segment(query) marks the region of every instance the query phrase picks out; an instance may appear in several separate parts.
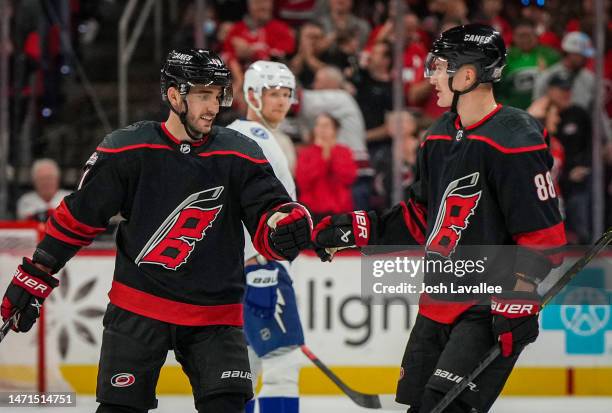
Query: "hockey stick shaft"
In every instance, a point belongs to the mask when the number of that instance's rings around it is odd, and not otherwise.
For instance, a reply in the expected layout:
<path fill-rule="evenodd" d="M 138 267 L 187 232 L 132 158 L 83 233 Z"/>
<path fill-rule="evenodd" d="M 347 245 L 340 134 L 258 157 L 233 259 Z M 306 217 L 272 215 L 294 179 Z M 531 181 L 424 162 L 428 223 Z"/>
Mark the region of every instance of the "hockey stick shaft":
<path fill-rule="evenodd" d="M 306 357 L 312 362 L 341 390 L 354 402 L 358 405 L 366 408 L 377 409 L 381 409 L 381 403 L 379 395 L 369 394 L 362 393 L 352 389 L 347 385 L 313 353 L 305 344 L 299 347 Z"/>
<path fill-rule="evenodd" d="M 571 268 L 567 270 L 553 286 L 546 292 L 542 298 L 542 308 L 564 288 L 602 249 L 612 242 L 612 228 L 609 228 L 587 252 L 584 256 L 574 263 Z M 470 383 L 477 378 L 479 374 L 489 366 L 501 353 L 499 345 L 495 343 L 490 349 L 472 372 L 451 388 L 434 408 L 430 413 L 442 413 L 445 408 L 457 397 L 461 394 Z"/>
<path fill-rule="evenodd" d="M 17 321 L 19 313 L 17 310 L 16 312 L 14 312 L 12 316 L 6 320 L 0 328 L 0 342 L 2 342 L 8 333 L 11 329 L 11 328 Z"/>

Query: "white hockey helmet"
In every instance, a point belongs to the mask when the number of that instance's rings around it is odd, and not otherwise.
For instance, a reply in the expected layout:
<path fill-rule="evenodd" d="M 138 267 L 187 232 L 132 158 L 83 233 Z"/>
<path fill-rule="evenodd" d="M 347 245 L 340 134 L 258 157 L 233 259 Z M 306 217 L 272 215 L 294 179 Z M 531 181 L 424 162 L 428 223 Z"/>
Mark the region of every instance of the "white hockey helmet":
<path fill-rule="evenodd" d="M 278 88 L 285 87 L 291 89 L 291 100 L 294 104 L 296 100 L 296 82 L 295 77 L 288 67 L 284 63 L 260 60 L 251 64 L 245 73 L 243 87 L 243 92 L 248 103 L 248 91 L 253 90 L 257 100 L 260 101 L 264 88 Z"/>

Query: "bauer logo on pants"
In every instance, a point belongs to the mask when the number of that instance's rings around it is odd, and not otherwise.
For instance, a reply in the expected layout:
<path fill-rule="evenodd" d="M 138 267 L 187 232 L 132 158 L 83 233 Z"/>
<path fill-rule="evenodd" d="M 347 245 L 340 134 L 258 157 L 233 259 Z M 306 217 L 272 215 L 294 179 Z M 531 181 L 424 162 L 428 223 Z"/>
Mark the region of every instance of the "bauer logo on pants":
<path fill-rule="evenodd" d="M 111 385 L 115 387 L 126 387 L 131 386 L 135 381 L 135 376 L 129 373 L 119 373 L 112 376 L 111 381 Z"/>
<path fill-rule="evenodd" d="M 224 371 L 222 374 L 220 378 L 222 379 L 233 378 L 240 378 L 252 380 L 252 373 L 247 371 L 231 370 L 228 371 Z"/>

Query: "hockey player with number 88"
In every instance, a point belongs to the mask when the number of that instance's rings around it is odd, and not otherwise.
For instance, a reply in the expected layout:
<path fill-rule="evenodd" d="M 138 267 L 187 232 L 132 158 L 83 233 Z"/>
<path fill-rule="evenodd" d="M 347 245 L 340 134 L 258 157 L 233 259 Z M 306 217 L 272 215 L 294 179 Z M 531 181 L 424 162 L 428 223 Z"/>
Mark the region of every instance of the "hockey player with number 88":
<path fill-rule="evenodd" d="M 486 281 L 503 288 L 501 293 L 468 297 L 441 293 L 422 293 L 419 300 L 419 312 L 404 353 L 396 398 L 398 402 L 410 405 L 409 412 L 429 413 L 453 386 L 474 369 L 487 351 L 497 342 L 502 353 L 444 412 L 487 412 L 501 391 L 522 349 L 538 336 L 539 297 L 535 290 L 553 266 L 560 264 L 559 249 L 566 244 L 565 233 L 550 172 L 552 161 L 546 131 L 524 111 L 495 103 L 491 83 L 500 80 L 507 51 L 499 33 L 488 25 L 472 24 L 448 29 L 434 42 L 426 63 L 426 74 L 436 91 L 440 107 L 452 107 L 427 132 L 418 153 L 417 174 L 407 199 L 384 213 L 358 211 L 324 218 L 313 231 L 313 240 L 318 247 L 328 249 L 320 258 L 327 261 L 338 248 L 371 245 L 424 245 L 428 258 L 446 260 L 466 252 L 465 246 L 492 246 L 497 253 L 487 263 Z M 424 284 L 440 283 L 439 273 L 426 273 Z M 508 247 L 517 255 L 508 254 Z"/>
<path fill-rule="evenodd" d="M 257 385 L 257 378 L 261 373 L 263 385 L 258 397 L 259 413 L 295 413 L 299 412 L 298 383 L 299 366 L 303 357 L 298 347 L 304 343 L 303 331 L 297 309 L 296 297 L 289 274 L 290 262 L 267 260 L 258 253 L 246 237 L 245 268 L 247 286 L 244 301 L 244 328 L 249 346 L 249 356 L 253 378 L 253 385 Z M 287 159 L 274 134 L 277 127 L 283 121 L 295 99 L 296 89 L 295 78 L 285 64 L 269 61 L 256 61 L 245 72 L 243 91 L 248 107 L 247 120 L 235 120 L 229 127 L 251 138 L 260 146 L 278 178 L 292 198 L 296 200 L 296 190 Z M 251 401 L 247 408 L 247 413 L 254 410 L 256 401 Z"/>

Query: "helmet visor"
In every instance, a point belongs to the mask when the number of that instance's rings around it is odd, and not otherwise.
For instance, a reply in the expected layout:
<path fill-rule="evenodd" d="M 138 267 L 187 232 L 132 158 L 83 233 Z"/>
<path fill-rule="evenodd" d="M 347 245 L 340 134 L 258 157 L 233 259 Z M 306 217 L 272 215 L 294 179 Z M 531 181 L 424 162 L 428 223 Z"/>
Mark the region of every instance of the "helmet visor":
<path fill-rule="evenodd" d="M 448 63 L 450 62 L 444 58 L 434 54 L 430 52 L 427 56 L 425 63 L 425 72 L 424 74 L 426 78 L 430 78 L 437 74 L 447 73 L 449 76 L 453 76 L 456 72 L 456 68 L 452 67 L 454 66 Z"/>
<path fill-rule="evenodd" d="M 180 92 L 185 95 L 196 85 L 201 86 L 206 86 L 204 87 L 216 85 L 221 87 L 221 94 L 219 100 L 219 105 L 222 107 L 231 107 L 233 100 L 233 92 L 232 85 L 225 82 L 223 82 L 227 84 L 221 84 L 221 82 L 210 81 L 205 83 L 197 83 L 187 82 L 188 88 L 186 88 L 186 93 Z"/>

